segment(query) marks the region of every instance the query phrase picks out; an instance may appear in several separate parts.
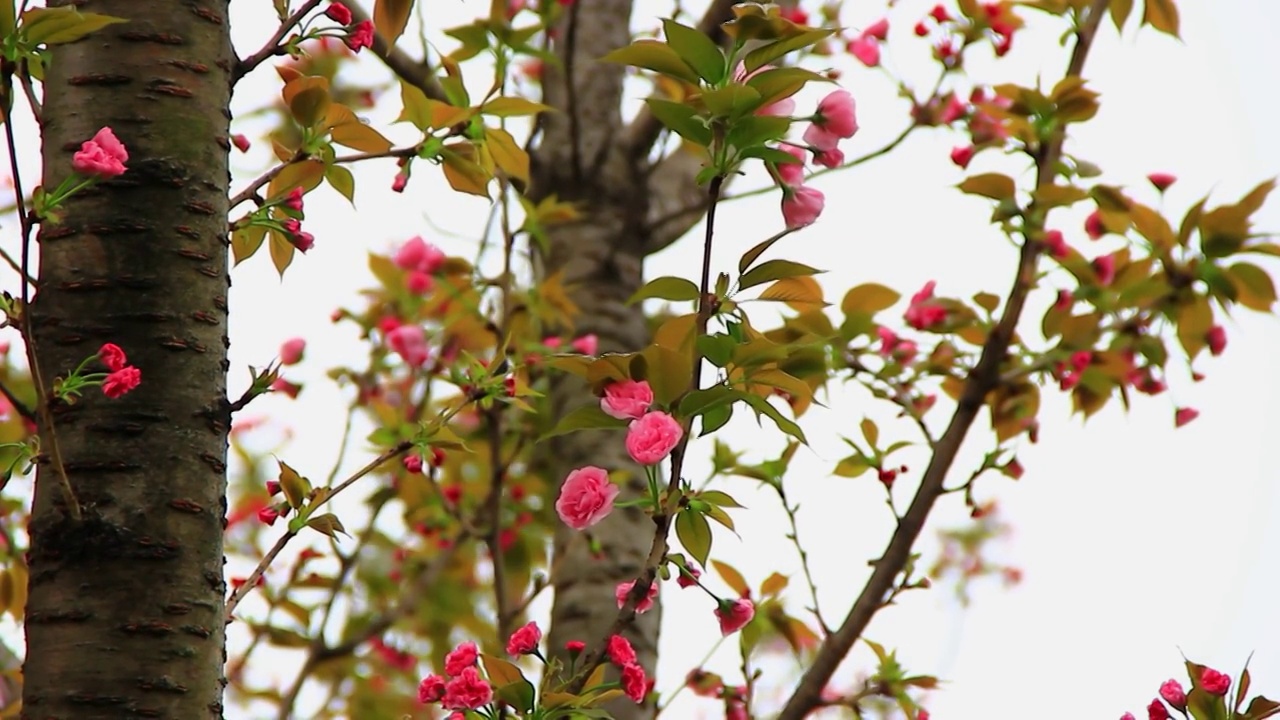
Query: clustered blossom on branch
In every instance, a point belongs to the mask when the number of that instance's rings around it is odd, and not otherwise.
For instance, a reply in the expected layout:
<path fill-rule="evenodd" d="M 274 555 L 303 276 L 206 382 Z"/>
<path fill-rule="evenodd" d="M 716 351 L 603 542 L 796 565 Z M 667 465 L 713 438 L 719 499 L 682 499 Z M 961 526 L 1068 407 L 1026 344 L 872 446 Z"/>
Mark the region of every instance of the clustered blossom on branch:
<path fill-rule="evenodd" d="M 810 124 L 803 134 L 804 146 L 784 141 L 779 148 L 799 159 L 800 165 L 788 163 L 778 165 L 776 177 L 783 192 L 782 212 L 787 228 L 794 229 L 804 227 L 816 221 L 824 209 L 825 197 L 820 191 L 804 184 L 804 150 L 813 154 L 814 162 L 828 168 L 836 168 L 844 163 L 844 155 L 838 146 L 842 139 L 852 138 L 859 128 L 856 116 L 856 104 L 852 95 L 847 90 L 835 90 L 820 101 L 814 114 L 809 117 Z M 790 103 L 787 113 L 794 111 L 794 100 L 787 98 L 779 103 Z M 771 108 L 767 107 L 758 112 L 763 113 Z M 771 69 L 767 65 L 760 70 Z"/>

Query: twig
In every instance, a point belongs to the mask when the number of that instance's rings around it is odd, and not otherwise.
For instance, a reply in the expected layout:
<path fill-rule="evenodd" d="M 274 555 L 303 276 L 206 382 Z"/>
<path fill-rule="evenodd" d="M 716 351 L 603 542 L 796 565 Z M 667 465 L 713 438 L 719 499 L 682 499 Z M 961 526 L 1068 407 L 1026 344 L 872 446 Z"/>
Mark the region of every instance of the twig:
<path fill-rule="evenodd" d="M 306 0 L 298 9 L 284 20 L 276 31 L 263 47 L 253 54 L 236 62 L 231 75 L 231 82 L 233 86 L 242 78 L 262 63 L 271 57 L 285 54 L 279 43 L 299 22 L 319 4 L 321 0 Z"/>
<path fill-rule="evenodd" d="M 38 426 L 42 425 L 48 436 L 50 452 L 68 514 L 75 521 L 81 520 L 81 510 L 63 463 L 54 424 L 49 411 L 49 401 L 39 363 L 30 311 L 29 296 L 30 286 L 25 280 L 29 278 L 32 217 L 26 212 L 12 121 L 4 125 L 21 233 L 21 250 L 20 275 L 23 280 L 20 284 L 22 332 L 29 365 L 37 397 Z M 12 94 L 12 74 L 7 72 L 3 80 L 6 98 Z"/>
<path fill-rule="evenodd" d="M 954 415 L 939 441 L 911 504 L 895 530 L 881 558 L 875 562 L 872 574 L 840 627 L 823 642 L 777 720 L 803 720 L 820 701 L 822 690 L 874 616 L 907 561 L 934 503 L 943 492 L 945 478 L 988 393 L 1000 382 L 1000 365 L 1004 360 L 1028 294 L 1034 284 L 1041 245 L 1028 239 L 1022 243 L 1017 273 L 1000 320 L 985 342 L 979 361 L 967 378 Z M 1077 32 L 1077 40 L 1067 70 L 1067 77 L 1079 77 L 1109 0 L 1094 0 L 1087 17 Z M 1037 187 L 1053 181 L 1061 154 L 1064 137 L 1060 131 L 1037 156 Z"/>
<path fill-rule="evenodd" d="M 790 533 L 786 536 L 793 544 L 798 554 L 801 564 L 802 570 L 809 588 L 813 604 L 812 611 L 825 636 L 830 636 L 831 630 L 820 610 L 818 592 L 812 573 L 807 552 L 799 540 L 796 517 L 799 507 L 790 505 L 784 489 L 782 479 L 780 478 L 772 485 L 779 497 L 790 523 Z"/>
<path fill-rule="evenodd" d="M 289 528 L 276 542 L 250 574 L 245 583 L 235 590 L 227 601 L 225 615 L 228 622 L 234 619 L 234 610 L 254 587 L 271 563 L 298 532 Z M 413 442 L 403 441 L 384 452 L 336 486 L 332 488 L 323 501 L 310 508 L 311 511 L 330 501 L 350 485 L 371 473 L 387 461 L 400 455 L 412 448 Z"/>
<path fill-rule="evenodd" d="M 29 421 L 37 422 L 37 415 L 6 386 L 0 382 L 0 392 L 19 415 L 21 417 Z"/>
<path fill-rule="evenodd" d="M 664 559 L 668 548 L 667 539 L 680 499 L 679 489 L 686 450 L 690 441 L 691 418 L 684 422 L 682 437 L 671 453 L 671 475 L 663 505 L 655 510 L 653 521 L 656 527 L 652 544 L 640 575 L 634 582 L 610 629 L 583 660 L 577 672 L 569 682 L 566 692 L 579 693 L 591 673 L 604 659 L 609 638 L 623 629 L 635 618 L 637 606 L 656 579 L 657 569 Z M 717 299 L 711 294 L 710 269 L 714 235 L 716 210 L 725 178 L 718 175 L 710 179 L 707 200 L 707 218 L 704 236 L 703 261 L 695 333 L 692 341 L 693 367 L 689 385 L 690 392 L 699 389 L 703 357 L 697 349 L 697 338 L 705 334 L 708 323 L 717 306 Z"/>
<path fill-rule="evenodd" d="M 287 167 L 296 163 L 313 159 L 299 151 L 289 162 L 280 164 L 272 168 L 258 177 L 237 194 L 231 197 L 230 204 L 231 209 L 256 198 L 261 202 L 257 195 L 258 191 L 273 180 Z M 417 155 L 421 148 L 421 144 L 401 148 L 393 148 L 384 152 L 364 153 L 334 157 L 332 164 L 351 163 L 374 159 L 410 157 Z"/>
<path fill-rule="evenodd" d="M 4 249 L 0 248 L 0 258 L 16 272 L 17 272 L 26 283 L 38 289 L 38 285 L 35 279 L 24 273 L 21 265 Z M 4 212 L 1 208 L 0 212 Z"/>

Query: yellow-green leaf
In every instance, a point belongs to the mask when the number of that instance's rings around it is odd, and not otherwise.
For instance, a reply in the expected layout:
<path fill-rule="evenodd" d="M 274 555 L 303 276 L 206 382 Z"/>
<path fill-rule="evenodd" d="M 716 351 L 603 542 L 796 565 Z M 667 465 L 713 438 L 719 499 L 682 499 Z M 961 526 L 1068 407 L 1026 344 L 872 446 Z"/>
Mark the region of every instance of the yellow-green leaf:
<path fill-rule="evenodd" d="M 268 246 L 270 255 L 274 265 L 281 277 L 293 260 L 296 249 L 293 244 L 273 229 L 269 234 L 270 238 Z"/>
<path fill-rule="evenodd" d="M 493 128 L 485 127 L 485 134 L 487 147 L 494 162 L 507 176 L 525 183 L 529 183 L 530 162 L 529 157 L 525 150 L 519 146 L 511 134 L 500 128 Z"/>
<path fill-rule="evenodd" d="M 294 188 L 301 187 L 304 192 L 309 192 L 319 185 L 325 175 L 325 164 L 318 160 L 308 159 L 286 165 L 268 185 L 267 200 L 273 200 L 285 196 Z"/>
<path fill-rule="evenodd" d="M 726 584 L 740 596 L 748 596 L 750 589 L 744 577 L 732 566 L 722 561 L 714 560 L 710 563 Z"/>
<path fill-rule="evenodd" d="M 627 304 L 632 304 L 647 299 L 663 299 L 673 301 L 690 301 L 697 300 L 700 294 L 698 286 L 688 279 L 674 276 L 663 276 L 650 281 L 628 299 Z"/>
<path fill-rule="evenodd" d="M 764 290 L 759 299 L 785 302 L 791 308 L 802 312 L 825 306 L 821 287 L 816 280 L 810 277 L 788 277 L 777 281 Z"/>
<path fill-rule="evenodd" d="M 541 112 L 552 110 L 549 106 L 519 97 L 498 97 L 484 104 L 479 111 L 483 114 L 499 117 L 510 117 L 534 115 Z"/>
<path fill-rule="evenodd" d="M 336 104 L 331 106 L 326 121 L 330 128 L 330 135 L 332 142 L 367 153 L 385 153 L 391 149 L 392 143 L 378 131 L 360 121 L 349 108 Z"/>
<path fill-rule="evenodd" d="M 239 264 L 256 253 L 261 246 L 266 236 L 267 228 L 263 226 L 258 225 L 238 229 L 233 232 L 231 246 L 235 265 Z"/>
<path fill-rule="evenodd" d="M 858 313 L 863 313 L 871 315 L 884 310 L 896 304 L 901 298 L 900 293 L 883 285 L 872 283 L 867 283 L 855 287 L 849 290 L 844 297 L 841 304 L 841 310 L 847 315 Z"/>
<path fill-rule="evenodd" d="M 1253 310 L 1264 312 L 1269 312 L 1277 297 L 1276 290 L 1270 276 L 1261 268 L 1255 265 L 1241 262 L 1233 265 L 1227 270 L 1227 274 L 1237 291 L 1239 303 Z"/>
<path fill-rule="evenodd" d="M 337 534 L 348 535 L 339 519 L 333 513 L 326 513 L 311 518 L 306 522 L 307 526 L 331 538 L 336 538 Z"/>
<path fill-rule="evenodd" d="M 676 516 L 675 527 L 677 537 L 687 552 L 703 566 L 707 566 L 707 560 L 712 544 L 712 537 L 710 527 L 705 517 L 699 513 L 687 510 Z"/>
<path fill-rule="evenodd" d="M 1013 198 L 1016 191 L 1016 186 L 1013 179 L 1005 175 L 997 173 L 985 173 L 969 177 L 958 185 L 959 189 L 968 194 L 975 194 L 999 201 Z"/>
<path fill-rule="evenodd" d="M 354 205 L 354 179 L 352 173 L 345 167 L 338 165 L 329 165 L 325 171 L 325 179 L 333 188 L 345 197 Z"/>
<path fill-rule="evenodd" d="M 642 39 L 606 54 L 600 61 L 624 64 L 642 68 L 668 75 L 693 84 L 699 84 L 699 75 L 683 61 L 678 53 L 665 43 L 654 40 Z"/>
<path fill-rule="evenodd" d="M 1143 23 L 1150 25 L 1158 31 L 1177 37 L 1179 36 L 1179 13 L 1174 0 L 1145 0 Z"/>
<path fill-rule="evenodd" d="M 492 176 L 481 166 L 472 160 L 459 153 L 459 151 L 469 151 L 474 157 L 474 148 L 467 143 L 454 144 L 453 149 L 447 149 L 441 153 L 444 174 L 451 187 L 460 192 L 488 198 L 488 184 Z"/>
<path fill-rule="evenodd" d="M 23 13 L 21 27 L 22 32 L 30 43 L 51 45 L 72 42 L 108 25 L 127 22 L 124 18 L 92 13 L 81 13 L 71 6 L 52 8 L 32 8 Z"/>
<path fill-rule="evenodd" d="M 394 45 L 406 28 L 415 0 L 375 0 L 373 14 L 373 20 L 376 32 L 387 41 L 388 45 Z"/>

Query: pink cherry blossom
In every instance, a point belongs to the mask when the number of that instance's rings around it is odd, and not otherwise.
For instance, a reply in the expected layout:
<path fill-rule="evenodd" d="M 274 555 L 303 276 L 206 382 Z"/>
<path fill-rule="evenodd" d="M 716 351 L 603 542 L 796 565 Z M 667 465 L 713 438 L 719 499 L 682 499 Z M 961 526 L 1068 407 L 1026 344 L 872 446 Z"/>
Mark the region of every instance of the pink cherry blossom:
<path fill-rule="evenodd" d="M 493 698 L 492 686 L 482 678 L 475 667 L 468 667 L 446 684 L 446 691 L 442 701 L 442 706 L 447 709 L 460 710 L 473 710 L 489 704 Z"/>
<path fill-rule="evenodd" d="M 819 102 L 813 123 L 824 130 L 840 138 L 851 138 L 859 128 L 856 117 L 856 104 L 852 95 L 846 90 L 840 89 L 830 93 Z"/>
<path fill-rule="evenodd" d="M 651 582 L 644 598 L 639 601 L 636 606 L 636 614 L 642 614 L 651 609 L 654 605 L 659 590 L 657 582 Z M 620 609 L 625 606 L 626 599 L 637 581 L 630 581 L 617 584 L 615 591 L 615 598 Z"/>
<path fill-rule="evenodd" d="M 1185 691 L 1179 682 L 1175 679 L 1170 679 L 1161 684 L 1159 691 L 1160 696 L 1173 707 L 1180 710 L 1185 709 L 1187 700 Z"/>
<path fill-rule="evenodd" d="M 419 367 L 425 364 L 429 357 L 429 350 L 423 328 L 417 325 L 402 325 L 395 328 L 386 334 L 386 340 L 387 346 L 399 355 L 410 367 Z"/>
<path fill-rule="evenodd" d="M 679 422 L 666 413 L 659 411 L 653 411 L 630 423 L 625 441 L 625 445 L 632 459 L 643 465 L 657 464 L 667 457 L 679 442 L 683 435 L 683 430 Z"/>
<path fill-rule="evenodd" d="M 779 177 L 784 184 L 795 187 L 803 184 L 805 173 L 805 163 L 807 156 L 805 149 L 784 142 L 777 147 L 801 161 L 796 163 L 778 163 L 776 167 Z"/>
<path fill-rule="evenodd" d="M 877 67 L 880 63 L 880 50 L 878 41 L 874 38 L 864 34 L 850 41 L 847 46 L 848 52 L 868 67 Z"/>
<path fill-rule="evenodd" d="M 787 229 L 797 229 L 813 224 L 823 212 L 825 204 L 825 197 L 821 191 L 808 186 L 801 186 L 793 188 L 784 188 L 781 210 Z"/>
<path fill-rule="evenodd" d="M 946 320 L 947 312 L 945 308 L 934 302 L 935 281 L 929 281 L 924 287 L 913 296 L 904 317 L 907 323 L 912 327 L 919 330 L 929 329 L 938 326 Z"/>
<path fill-rule="evenodd" d="M 841 138 L 834 133 L 815 123 L 808 126 L 802 136 L 804 142 L 812 148 L 818 151 L 823 151 L 836 149 Z"/>
<path fill-rule="evenodd" d="M 752 620 L 755 610 L 753 603 L 749 600 L 741 598 L 732 601 L 722 600 L 714 612 L 718 620 L 722 635 L 728 635 L 739 630 Z"/>
<path fill-rule="evenodd" d="M 467 668 L 475 666 L 479 658 L 478 648 L 475 642 L 468 641 L 459 644 L 445 656 L 445 673 L 451 677 L 457 677 Z"/>
<path fill-rule="evenodd" d="M 605 386 L 603 396 L 601 400 L 601 409 L 610 416 L 619 419 L 638 419 L 646 413 L 654 400 L 653 392 L 648 382 L 642 380 L 638 381 L 628 379 L 613 382 Z"/>
<path fill-rule="evenodd" d="M 609 480 L 607 471 L 590 465 L 571 471 L 562 484 L 555 508 L 561 520 L 568 526 L 576 530 L 581 530 L 594 525 L 609 515 L 613 508 L 613 502 L 621 490 Z"/>
<path fill-rule="evenodd" d="M 536 652 L 542 637 L 542 632 L 535 622 L 529 622 L 512 633 L 506 646 L 507 654 L 513 656 L 532 654 Z"/>
<path fill-rule="evenodd" d="M 353 51 L 357 53 L 362 49 L 372 47 L 374 36 L 374 23 L 370 20 L 365 20 L 350 30 L 348 35 L 344 40 L 347 46 Z"/>
<path fill-rule="evenodd" d="M 574 339 L 571 344 L 571 348 L 584 355 L 596 355 L 598 352 L 598 337 L 594 334 L 587 334 Z"/>
<path fill-rule="evenodd" d="M 612 663 L 620 667 L 637 662 L 637 656 L 631 644 L 625 637 L 615 634 L 610 637 L 606 646 L 606 655 Z"/>
<path fill-rule="evenodd" d="M 1212 668 L 1206 668 L 1201 672 L 1200 682 L 1200 686 L 1207 692 L 1212 695 L 1221 696 L 1226 694 L 1231 684 L 1230 677 Z"/>

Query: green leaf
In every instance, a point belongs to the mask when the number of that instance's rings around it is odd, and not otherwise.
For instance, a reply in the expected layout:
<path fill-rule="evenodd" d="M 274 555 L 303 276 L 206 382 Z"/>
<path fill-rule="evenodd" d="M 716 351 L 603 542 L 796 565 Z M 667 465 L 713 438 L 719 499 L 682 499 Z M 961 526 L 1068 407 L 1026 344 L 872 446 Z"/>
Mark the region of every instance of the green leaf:
<path fill-rule="evenodd" d="M 986 173 L 969 177 L 958 185 L 959 189 L 968 194 L 975 194 L 999 201 L 1013 198 L 1016 191 L 1016 186 L 1013 179 L 1005 175 L 997 173 Z"/>
<path fill-rule="evenodd" d="M 696 347 L 703 357 L 717 367 L 724 367 L 732 358 L 732 354 L 737 342 L 730 336 L 723 334 L 716 334 L 712 335 L 700 335 L 696 341 Z"/>
<path fill-rule="evenodd" d="M 376 33 L 385 39 L 388 45 L 393 45 L 403 33 L 406 27 L 414 5 L 414 0 L 374 0 L 373 19 Z"/>
<path fill-rule="evenodd" d="M 693 371 L 693 361 L 692 354 L 688 348 L 679 350 L 655 344 L 646 348 L 641 354 L 647 365 L 647 378 L 653 392 L 655 402 L 664 406 L 669 405 L 687 391 Z"/>
<path fill-rule="evenodd" d="M 698 437 L 702 437 L 714 432 L 724 426 L 731 419 L 733 411 L 733 404 L 727 404 L 711 408 L 701 415 L 701 428 Z"/>
<path fill-rule="evenodd" d="M 618 63 L 642 68 L 683 80 L 696 85 L 700 79 L 698 75 L 681 57 L 674 49 L 667 44 L 659 41 L 646 39 L 636 41 L 625 47 L 613 51 L 600 58 L 602 62 Z"/>
<path fill-rule="evenodd" d="M 672 276 L 663 276 L 650 281 L 628 299 L 627 304 L 631 305 L 646 299 L 656 298 L 674 301 L 689 301 L 698 300 L 700 293 L 698 286 L 688 279 Z"/>
<path fill-rule="evenodd" d="M 875 422 L 869 418 L 864 418 L 860 424 L 862 434 L 869 446 L 874 451 L 878 443 L 879 437 L 879 430 Z"/>
<path fill-rule="evenodd" d="M 687 552 L 703 566 L 707 566 L 707 560 L 712 544 L 712 537 L 710 527 L 707 520 L 702 514 L 689 510 L 685 510 L 676 516 L 675 527 L 677 537 Z"/>
<path fill-rule="evenodd" d="M 702 101 L 714 117 L 722 117 L 737 118 L 751 112 L 762 105 L 762 99 L 759 93 L 748 86 L 739 84 L 732 84 L 723 88 L 707 91 L 702 94 Z"/>
<path fill-rule="evenodd" d="M 333 513 L 327 513 L 310 518 L 305 525 L 331 538 L 336 539 L 337 534 L 348 535 L 339 519 Z"/>
<path fill-rule="evenodd" d="M 329 165 L 325 171 L 325 179 L 334 189 L 347 198 L 354 208 L 354 179 L 352 173 L 345 167 L 338 165 Z"/>
<path fill-rule="evenodd" d="M 420 130 L 425 131 L 433 127 L 431 107 L 431 102 L 422 90 L 415 86 L 401 80 L 400 85 L 401 93 L 402 111 L 396 121 L 408 121 Z"/>
<path fill-rule="evenodd" d="M 802 429 L 796 423 L 782 415 L 780 411 L 765 398 L 750 393 L 738 392 L 739 398 L 757 411 L 757 416 L 762 415 L 768 416 L 780 430 L 807 445 L 807 440 Z"/>
<path fill-rule="evenodd" d="M 790 97 L 800 91 L 808 82 L 831 82 L 827 77 L 806 69 L 795 67 L 783 67 L 763 71 L 749 78 L 745 84 L 759 92 L 763 100 L 763 104 L 771 104 L 783 99 Z"/>
<path fill-rule="evenodd" d="M 667 18 L 663 23 L 667 45 L 691 68 L 706 82 L 713 85 L 722 81 L 727 73 L 727 63 L 721 50 L 706 34 L 694 28 L 683 25 Z"/>
<path fill-rule="evenodd" d="M 0 0 L 0 37 L 5 37 L 10 35 L 14 32 L 16 25 L 16 0 Z"/>
<path fill-rule="evenodd" d="M 656 118 L 665 126 L 691 142 L 704 147 L 710 146 L 712 140 L 712 133 L 693 108 L 688 105 L 649 97 L 646 102 Z"/>
<path fill-rule="evenodd" d="M 856 454 L 841 460 L 833 471 L 833 474 L 843 477 L 854 478 L 863 474 L 872 467 L 866 458 L 860 454 Z"/>
<path fill-rule="evenodd" d="M 699 493 L 698 498 L 715 505 L 722 507 L 744 508 L 740 504 L 729 495 L 721 491 L 716 491 L 706 491 Z"/>
<path fill-rule="evenodd" d="M 578 408 L 561 418 L 552 430 L 541 436 L 539 442 L 554 437 L 580 430 L 601 430 L 624 429 L 629 425 L 627 421 L 614 418 L 603 411 L 598 404 L 589 404 Z"/>
<path fill-rule="evenodd" d="M 807 31 L 760 47 L 748 53 L 744 60 L 744 70 L 749 73 L 788 53 L 813 45 L 832 35 L 835 31 L 831 29 L 817 29 Z"/>
<path fill-rule="evenodd" d="M 678 413 L 681 417 L 693 417 L 705 413 L 713 408 L 731 404 L 735 401 L 734 393 L 730 388 L 724 385 L 715 385 L 708 388 L 694 391 L 687 394 L 680 402 Z"/>
<path fill-rule="evenodd" d="M 791 232 L 788 230 L 779 233 L 761 242 L 754 246 L 741 256 L 738 266 L 739 273 L 746 273 L 748 269 L 754 261 L 774 244 Z"/>
<path fill-rule="evenodd" d="M 824 272 L 801 263 L 779 259 L 768 261 L 752 269 L 741 276 L 739 280 L 739 289 L 744 290 L 768 282 L 788 277 L 809 276 Z"/>
<path fill-rule="evenodd" d="M 505 660 L 483 653 L 481 659 L 490 683 L 495 687 L 495 697 L 509 704 L 520 713 L 529 713 L 535 705 L 535 688 L 523 675 L 517 666 Z"/>
<path fill-rule="evenodd" d="M 1112 19 L 1118 32 L 1122 32 L 1125 24 L 1133 8 L 1133 0 L 1112 0 L 1109 4 Z"/>
<path fill-rule="evenodd" d="M 803 164 L 802 160 L 782 150 L 764 145 L 757 145 L 752 147 L 748 147 L 740 152 L 740 157 L 745 160 L 755 158 L 778 165 L 797 164 Z M 738 146 L 738 144 L 730 140 L 730 144 Z M 730 137 L 733 134 L 731 130 Z"/>
<path fill-rule="evenodd" d="M 867 283 L 855 287 L 849 290 L 844 297 L 841 304 L 841 310 L 847 315 L 858 313 L 871 315 L 889 308 L 898 302 L 902 296 L 896 291 L 883 285 L 873 283 Z"/>

